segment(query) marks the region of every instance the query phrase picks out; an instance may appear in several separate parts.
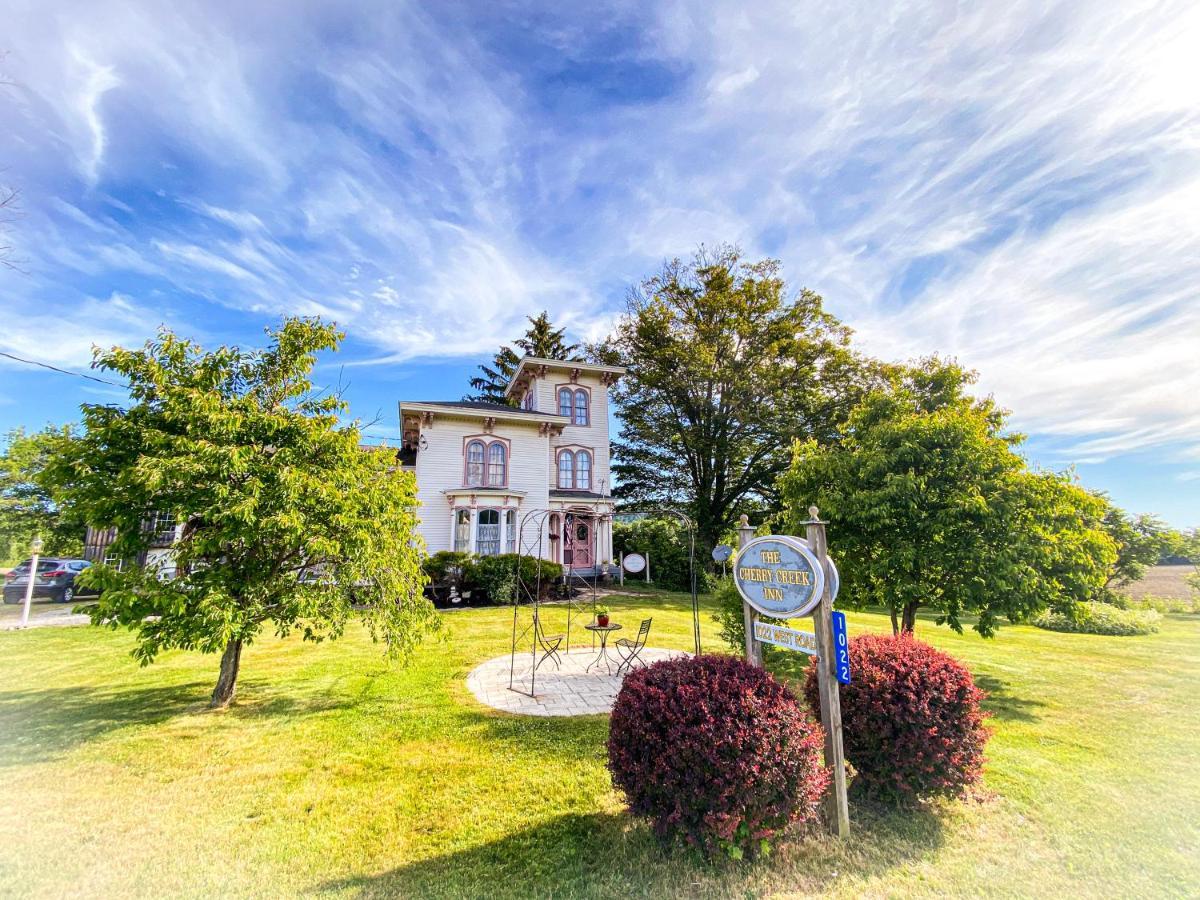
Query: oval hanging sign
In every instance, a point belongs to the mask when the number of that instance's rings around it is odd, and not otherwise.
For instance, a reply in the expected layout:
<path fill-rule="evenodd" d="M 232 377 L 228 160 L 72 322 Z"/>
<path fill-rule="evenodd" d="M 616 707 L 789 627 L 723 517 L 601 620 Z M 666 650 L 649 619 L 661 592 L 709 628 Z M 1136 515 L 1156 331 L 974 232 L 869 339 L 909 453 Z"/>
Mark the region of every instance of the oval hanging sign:
<path fill-rule="evenodd" d="M 630 573 L 634 574 L 642 572 L 645 568 L 646 564 L 646 560 L 643 555 L 636 553 L 625 554 L 623 561 L 623 565 L 625 570 Z"/>
<path fill-rule="evenodd" d="M 809 615 L 819 604 L 824 588 L 824 574 L 817 558 L 803 541 L 787 536 L 773 535 L 754 539 L 739 551 L 734 568 L 734 583 L 745 601 L 758 612 L 775 619 Z"/>

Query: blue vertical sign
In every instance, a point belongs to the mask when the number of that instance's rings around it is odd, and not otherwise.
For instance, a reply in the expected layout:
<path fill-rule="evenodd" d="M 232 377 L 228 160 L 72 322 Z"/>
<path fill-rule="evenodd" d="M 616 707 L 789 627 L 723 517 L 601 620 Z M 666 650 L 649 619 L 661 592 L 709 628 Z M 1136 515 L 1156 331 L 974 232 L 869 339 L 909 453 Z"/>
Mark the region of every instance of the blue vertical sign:
<path fill-rule="evenodd" d="M 836 680 L 840 683 L 848 685 L 851 681 L 851 676 L 846 619 L 845 614 L 835 610 L 832 614 L 832 632 L 834 648 Z"/>

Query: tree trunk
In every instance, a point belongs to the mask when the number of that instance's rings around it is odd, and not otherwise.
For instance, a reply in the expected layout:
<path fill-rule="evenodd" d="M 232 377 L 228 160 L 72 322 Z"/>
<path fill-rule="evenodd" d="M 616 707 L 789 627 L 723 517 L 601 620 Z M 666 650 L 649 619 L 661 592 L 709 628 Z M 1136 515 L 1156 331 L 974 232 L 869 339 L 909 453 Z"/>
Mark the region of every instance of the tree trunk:
<path fill-rule="evenodd" d="M 891 623 L 893 631 L 893 637 L 899 636 L 900 632 L 900 624 L 897 615 L 897 610 L 894 606 L 889 608 Z"/>
<path fill-rule="evenodd" d="M 223 653 L 220 668 L 220 674 L 210 702 L 210 709 L 226 708 L 235 697 L 237 676 L 239 671 L 242 642 L 239 638 L 228 643 Z"/>
<path fill-rule="evenodd" d="M 919 604 L 914 602 L 908 604 L 903 608 L 902 623 L 902 630 L 904 634 L 913 634 L 915 627 L 915 617 Z"/>

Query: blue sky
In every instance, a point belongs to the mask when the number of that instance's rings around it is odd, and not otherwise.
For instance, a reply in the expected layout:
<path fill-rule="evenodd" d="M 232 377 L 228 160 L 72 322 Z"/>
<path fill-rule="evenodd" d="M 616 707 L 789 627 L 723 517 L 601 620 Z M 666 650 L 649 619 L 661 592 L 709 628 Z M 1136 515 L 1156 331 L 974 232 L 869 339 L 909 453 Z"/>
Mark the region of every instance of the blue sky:
<path fill-rule="evenodd" d="M 778 256 L 792 285 L 816 289 L 871 353 L 898 360 L 938 351 L 980 370 L 980 387 L 1011 409 L 1037 464 L 1076 471 L 1129 509 L 1158 512 L 1179 526 L 1200 523 L 1200 8 L 1193 3 L 628 3 L 604 4 L 430 3 L 14 2 L 5 14 L 0 112 L 0 181 L 21 191 L 21 213 L 10 229 L 22 271 L 0 271 L 0 349 L 68 368 L 86 368 L 92 344 L 140 343 L 161 323 L 206 342 L 251 342 L 286 312 L 333 317 L 350 335 L 341 353 L 323 363 L 320 378 L 343 385 L 356 413 L 394 435 L 396 400 L 459 397 L 474 366 L 543 307 L 576 338 L 597 338 L 610 327 L 629 285 L 701 243 L 738 242 L 750 256 Z M 117 399 L 112 388 L 0 361 L 0 428 L 73 420 L 79 403 Z"/>

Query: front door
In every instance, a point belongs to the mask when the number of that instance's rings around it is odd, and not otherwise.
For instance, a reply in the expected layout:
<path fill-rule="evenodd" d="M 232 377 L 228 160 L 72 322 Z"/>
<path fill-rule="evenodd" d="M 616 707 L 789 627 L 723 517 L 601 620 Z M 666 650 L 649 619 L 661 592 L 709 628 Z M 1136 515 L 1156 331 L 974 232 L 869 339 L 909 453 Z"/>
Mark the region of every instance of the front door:
<path fill-rule="evenodd" d="M 567 515 L 564 522 L 564 564 L 571 569 L 591 568 L 594 563 L 594 529 L 591 519 Z"/>

